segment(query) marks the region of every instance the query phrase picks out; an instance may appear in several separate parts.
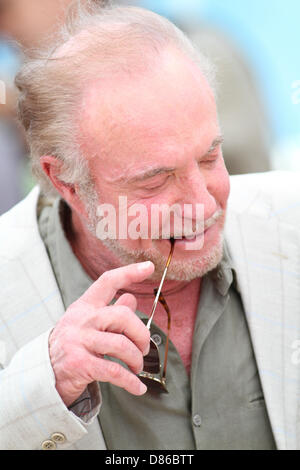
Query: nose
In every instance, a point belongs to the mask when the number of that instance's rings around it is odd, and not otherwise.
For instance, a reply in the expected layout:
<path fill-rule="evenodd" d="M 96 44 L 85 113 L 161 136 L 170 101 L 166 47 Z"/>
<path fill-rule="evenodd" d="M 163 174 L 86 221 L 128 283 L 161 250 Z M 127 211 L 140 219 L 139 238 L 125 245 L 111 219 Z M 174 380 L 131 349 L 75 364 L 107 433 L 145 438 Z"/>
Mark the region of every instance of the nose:
<path fill-rule="evenodd" d="M 178 185 L 177 203 L 181 205 L 184 216 L 190 219 L 197 219 L 197 213 L 196 208 L 198 203 L 203 206 L 203 212 L 204 220 L 208 219 L 214 215 L 218 208 L 218 205 L 216 200 L 210 189 L 210 181 L 198 168 L 194 168 L 183 178 L 182 178 Z"/>

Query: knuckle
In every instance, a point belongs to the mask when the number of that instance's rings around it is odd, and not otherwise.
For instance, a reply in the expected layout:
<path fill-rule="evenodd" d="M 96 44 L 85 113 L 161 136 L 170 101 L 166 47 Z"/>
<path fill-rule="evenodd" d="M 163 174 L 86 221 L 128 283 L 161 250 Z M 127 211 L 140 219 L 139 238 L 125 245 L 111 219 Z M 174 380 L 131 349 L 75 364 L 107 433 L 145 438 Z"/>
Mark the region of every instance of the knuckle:
<path fill-rule="evenodd" d="M 113 276 L 111 271 L 105 271 L 101 276 L 100 278 L 102 282 L 108 283 L 112 281 L 112 278 Z"/>
<path fill-rule="evenodd" d="M 123 351 L 129 348 L 130 347 L 129 342 L 129 341 L 124 335 L 120 335 L 120 336 L 117 341 L 117 348 L 121 351 Z"/>
<path fill-rule="evenodd" d="M 117 312 L 123 317 L 124 316 L 128 316 L 133 314 L 133 312 L 129 307 L 124 305 L 121 305 L 116 307 Z"/>
<path fill-rule="evenodd" d="M 129 307 L 120 305 L 121 306 L 113 306 L 109 307 L 107 307 L 111 309 L 109 312 L 111 316 L 112 313 L 116 321 L 117 321 L 119 325 L 122 329 L 126 329 L 126 328 L 130 322 L 131 325 L 132 320 L 131 316 L 135 314 L 133 312 Z"/>
<path fill-rule="evenodd" d="M 82 301 L 78 300 L 69 306 L 61 320 L 61 322 L 65 325 L 73 324 L 76 320 L 80 315 L 81 310 L 82 312 L 81 306 L 81 302 Z"/>
<path fill-rule="evenodd" d="M 121 367 L 118 363 L 111 361 L 107 361 L 107 370 L 108 376 L 112 378 L 113 379 L 120 379 L 122 375 L 121 368 Z"/>

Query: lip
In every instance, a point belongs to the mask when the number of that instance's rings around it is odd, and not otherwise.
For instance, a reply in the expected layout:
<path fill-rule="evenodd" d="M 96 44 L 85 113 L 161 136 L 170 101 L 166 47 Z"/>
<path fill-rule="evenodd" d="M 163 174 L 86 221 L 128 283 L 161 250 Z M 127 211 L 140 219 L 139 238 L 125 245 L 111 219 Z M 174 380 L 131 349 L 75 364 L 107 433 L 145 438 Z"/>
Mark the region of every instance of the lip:
<path fill-rule="evenodd" d="M 175 239 L 175 242 L 176 246 L 183 246 L 191 244 L 196 242 L 201 239 L 202 239 L 209 229 L 208 227 L 204 232 L 200 232 L 202 233 L 196 235 L 192 238 L 185 238 L 185 237 L 181 239 Z"/>
<path fill-rule="evenodd" d="M 175 238 L 175 246 L 179 247 L 184 249 L 184 248 L 196 243 L 200 241 L 210 230 L 213 226 L 213 225 L 204 230 L 204 232 L 202 232 L 196 235 L 192 238 Z M 170 239 L 162 239 L 159 241 L 164 241 L 170 243 Z"/>
<path fill-rule="evenodd" d="M 214 223 L 208 227 L 202 232 L 196 236 L 191 239 L 181 238 L 183 239 L 174 238 L 175 242 L 175 249 L 179 250 L 180 252 L 197 251 L 201 250 L 204 244 L 204 236 L 209 236 L 211 230 L 217 225 Z M 171 242 L 169 238 L 159 238 L 158 242 L 166 246 L 169 251 Z M 176 256 L 176 251 L 175 254 Z"/>

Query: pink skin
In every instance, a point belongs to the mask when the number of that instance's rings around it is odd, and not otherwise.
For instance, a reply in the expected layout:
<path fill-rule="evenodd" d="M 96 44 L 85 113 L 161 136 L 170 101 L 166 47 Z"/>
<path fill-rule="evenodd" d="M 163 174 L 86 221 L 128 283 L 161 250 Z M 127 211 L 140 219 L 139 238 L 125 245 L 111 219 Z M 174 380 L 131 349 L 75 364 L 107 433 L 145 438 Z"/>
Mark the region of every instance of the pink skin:
<path fill-rule="evenodd" d="M 97 189 L 101 195 L 101 202 L 111 204 L 118 208 L 118 195 L 128 196 L 128 207 L 135 203 L 146 205 L 149 215 L 151 204 L 192 204 L 200 203 L 204 205 L 204 219 L 209 219 L 220 207 L 225 212 L 229 189 L 229 180 L 222 156 L 220 144 L 212 154 L 207 155 L 212 144 L 220 135 L 214 98 L 207 83 L 196 67 L 186 60 L 174 54 L 171 61 L 170 54 L 163 59 L 164 73 L 158 67 L 154 69 L 151 75 L 133 82 L 132 77 L 123 80 L 120 86 L 119 78 L 94 83 L 85 95 L 83 109 L 80 119 L 82 123 L 83 148 L 87 155 L 99 155 L 90 160 L 91 171 L 96 177 Z M 98 266 L 114 267 L 118 260 L 111 262 L 111 252 L 104 250 L 101 242 L 93 240 L 86 234 L 95 248 L 91 258 L 85 247 L 81 253 L 81 259 L 87 258 L 87 269 L 92 269 L 98 274 Z M 165 259 L 170 249 L 168 241 L 138 240 L 119 240 L 120 245 L 132 250 L 146 250 L 155 245 Z M 119 181 L 124 175 L 128 178 L 158 167 L 175 168 L 170 172 L 161 174 L 140 182 L 130 183 Z M 224 217 L 206 234 L 205 243 L 201 255 L 207 254 L 216 243 L 224 224 Z M 187 261 L 201 253 L 188 251 L 177 243 L 174 260 Z M 80 226 L 81 222 L 74 220 L 74 224 Z M 148 221 L 150 227 L 150 215 Z"/>
<path fill-rule="evenodd" d="M 201 251 L 186 251 L 184 242 L 175 246 L 174 260 L 184 263 L 210 252 L 219 241 L 223 228 L 230 187 L 228 174 L 224 163 L 220 144 L 209 154 L 212 144 L 218 141 L 220 134 L 214 97 L 207 82 L 194 64 L 173 51 L 167 51 L 158 67 L 154 67 L 145 77 L 111 77 L 90 83 L 84 96 L 79 118 L 81 126 L 81 146 L 89 160 L 90 168 L 96 183 L 97 192 L 101 195 L 101 203 L 108 203 L 118 207 L 118 195 L 128 196 L 128 207 L 135 203 L 141 203 L 150 208 L 151 204 L 203 204 L 205 220 L 209 219 L 219 209 L 224 210 L 224 216 L 205 233 L 204 246 Z M 95 280 L 103 273 L 122 265 L 117 257 L 87 230 L 85 209 L 77 193 L 77 188 L 64 185 L 59 179 L 59 166 L 55 157 L 45 156 L 40 160 L 44 170 L 62 196 L 72 208 L 72 231 L 69 237 L 73 250 L 88 274 Z M 188 370 L 191 357 L 193 325 L 200 293 L 201 279 L 190 281 L 165 281 L 164 292 L 172 291 L 167 298 L 172 313 L 172 337 Z M 151 309 L 153 288 L 158 286 L 151 276 L 142 282 L 126 285 L 126 291 L 134 294 L 139 309 L 148 313 Z M 167 240 L 155 241 L 150 240 L 119 240 L 127 250 L 143 250 L 155 247 L 165 260 L 171 245 Z M 123 176 L 130 178 L 159 166 L 173 169 L 141 182 L 119 181 Z M 165 329 L 165 318 L 162 312 L 158 311 L 154 321 Z M 189 306 L 185 304 L 189 297 Z"/>

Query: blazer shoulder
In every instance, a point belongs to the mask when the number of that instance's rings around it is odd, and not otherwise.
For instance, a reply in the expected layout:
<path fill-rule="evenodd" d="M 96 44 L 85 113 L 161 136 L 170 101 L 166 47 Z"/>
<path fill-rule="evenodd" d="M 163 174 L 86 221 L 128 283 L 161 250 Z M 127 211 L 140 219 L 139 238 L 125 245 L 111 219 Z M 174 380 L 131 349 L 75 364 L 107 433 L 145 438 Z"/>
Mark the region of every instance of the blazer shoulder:
<path fill-rule="evenodd" d="M 299 189 L 300 181 L 300 172 L 282 171 L 272 171 L 270 172 L 231 176 L 231 191 L 229 199 L 229 206 L 232 211 L 237 212 L 242 212 L 254 210 L 260 207 L 260 213 L 263 206 L 269 214 L 280 215 L 288 221 L 292 221 L 292 217 L 300 218 L 300 193 Z"/>
<path fill-rule="evenodd" d="M 298 186 L 300 182 L 300 171 L 295 172 L 287 171 L 270 171 L 272 172 L 235 175 L 230 177 L 231 187 L 231 192 L 234 196 L 237 193 L 246 193 L 250 190 L 259 190 L 272 194 L 275 190 L 282 196 L 286 195 L 289 197 L 295 197 L 299 196 Z"/>
<path fill-rule="evenodd" d="M 37 185 L 24 199 L 7 212 L 0 217 L 0 257 L 11 259 L 18 255 L 19 251 L 23 252 L 28 244 L 32 245 L 34 239 L 40 240 L 37 221 L 37 207 L 40 190 Z"/>

